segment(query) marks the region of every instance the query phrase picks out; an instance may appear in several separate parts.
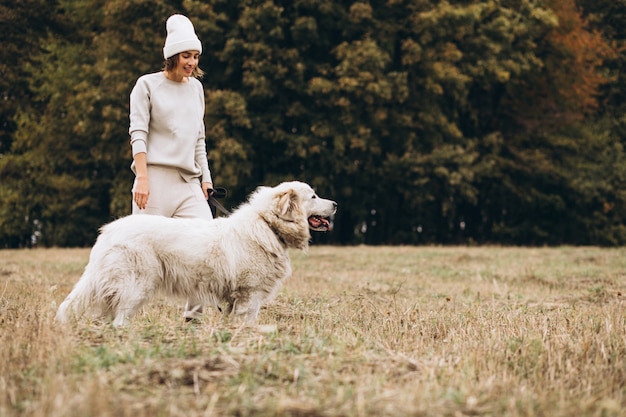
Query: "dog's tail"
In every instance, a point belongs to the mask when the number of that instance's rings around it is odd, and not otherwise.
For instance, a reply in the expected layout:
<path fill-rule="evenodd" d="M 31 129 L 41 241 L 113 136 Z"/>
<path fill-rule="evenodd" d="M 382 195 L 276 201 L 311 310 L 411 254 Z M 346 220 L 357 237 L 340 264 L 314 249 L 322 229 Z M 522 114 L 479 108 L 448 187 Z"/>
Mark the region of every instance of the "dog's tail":
<path fill-rule="evenodd" d="M 55 320 L 60 323 L 67 323 L 72 319 L 82 316 L 93 301 L 95 296 L 95 285 L 90 265 L 88 265 L 80 279 L 75 285 L 70 293 L 60 305 L 55 316 Z"/>

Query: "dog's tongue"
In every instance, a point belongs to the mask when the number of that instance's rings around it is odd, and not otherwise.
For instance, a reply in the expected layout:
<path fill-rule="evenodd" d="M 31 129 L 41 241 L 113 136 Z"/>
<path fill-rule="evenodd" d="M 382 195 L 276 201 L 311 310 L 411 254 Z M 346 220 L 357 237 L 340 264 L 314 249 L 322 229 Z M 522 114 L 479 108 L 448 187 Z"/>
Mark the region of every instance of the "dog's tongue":
<path fill-rule="evenodd" d="M 331 227 L 330 223 L 327 219 L 320 217 L 316 216 L 312 216 L 308 219 L 310 224 L 313 228 L 318 228 L 322 226 L 326 227 L 329 231 Z"/>

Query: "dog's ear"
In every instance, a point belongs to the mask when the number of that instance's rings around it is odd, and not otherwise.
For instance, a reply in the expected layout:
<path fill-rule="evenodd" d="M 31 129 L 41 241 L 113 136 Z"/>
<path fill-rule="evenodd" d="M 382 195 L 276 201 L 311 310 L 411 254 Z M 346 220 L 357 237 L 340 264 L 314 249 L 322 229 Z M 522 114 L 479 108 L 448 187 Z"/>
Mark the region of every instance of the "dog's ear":
<path fill-rule="evenodd" d="M 276 205 L 279 217 L 288 220 L 292 220 L 296 219 L 301 218 L 304 214 L 300 206 L 299 195 L 292 189 L 287 190 L 287 191 L 280 193 L 276 196 Z"/>

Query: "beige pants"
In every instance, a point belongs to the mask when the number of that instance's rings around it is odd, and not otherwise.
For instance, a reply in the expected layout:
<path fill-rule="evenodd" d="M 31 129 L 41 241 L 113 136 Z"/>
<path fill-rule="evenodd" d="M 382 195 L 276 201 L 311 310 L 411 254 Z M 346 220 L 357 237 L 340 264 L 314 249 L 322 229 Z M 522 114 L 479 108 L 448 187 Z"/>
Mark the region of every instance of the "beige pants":
<path fill-rule="evenodd" d="M 212 213 L 202 191 L 199 179 L 189 183 L 184 180 L 177 169 L 158 166 L 148 166 L 148 176 L 150 192 L 146 209 L 140 211 L 133 199 L 132 204 L 132 214 L 147 214 L 178 218 L 201 218 L 212 219 Z M 203 311 L 203 305 L 197 300 L 187 300 L 183 316 L 187 319 L 199 319 Z"/>
<path fill-rule="evenodd" d="M 150 214 L 178 218 L 201 218 L 212 219 L 212 213 L 202 191 L 199 178 L 191 182 L 186 182 L 177 170 L 178 169 L 158 166 L 148 166 L 148 176 L 150 192 L 146 209 L 140 210 L 133 201 L 132 204 L 132 214 Z"/>

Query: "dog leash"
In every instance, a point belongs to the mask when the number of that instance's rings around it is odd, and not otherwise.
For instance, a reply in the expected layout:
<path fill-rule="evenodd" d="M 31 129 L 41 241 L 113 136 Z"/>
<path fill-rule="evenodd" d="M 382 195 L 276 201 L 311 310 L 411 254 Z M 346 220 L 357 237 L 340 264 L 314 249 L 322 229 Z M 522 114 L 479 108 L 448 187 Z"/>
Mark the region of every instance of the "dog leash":
<path fill-rule="evenodd" d="M 222 213 L 228 216 L 228 215 L 232 214 L 216 199 L 218 198 L 222 198 L 226 197 L 227 193 L 227 189 L 220 187 L 216 187 L 210 192 L 208 200 L 208 204 L 212 207 L 216 208 Z M 210 191 L 212 190 L 207 190 Z"/>

